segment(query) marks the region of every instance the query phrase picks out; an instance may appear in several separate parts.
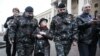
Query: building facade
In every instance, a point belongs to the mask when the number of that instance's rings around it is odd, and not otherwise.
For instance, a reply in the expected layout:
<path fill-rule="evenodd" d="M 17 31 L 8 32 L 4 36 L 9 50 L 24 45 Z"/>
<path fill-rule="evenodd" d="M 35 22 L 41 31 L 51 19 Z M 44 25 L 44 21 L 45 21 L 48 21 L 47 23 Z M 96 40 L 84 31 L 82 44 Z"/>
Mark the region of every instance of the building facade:
<path fill-rule="evenodd" d="M 48 19 L 49 23 L 49 25 L 51 21 L 53 16 L 57 14 L 58 12 L 57 13 L 57 8 L 58 4 L 63 3 L 66 5 L 66 9 L 67 9 L 69 14 L 73 14 L 75 16 L 80 15 L 82 13 L 82 9 L 83 5 L 87 4 L 87 3 L 91 4 L 91 9 L 92 7 L 91 14 L 94 15 L 96 11 L 99 13 L 100 13 L 100 9 L 99 11 L 100 7 L 100 0 L 51 0 L 51 2 L 52 8 L 49 9 L 35 16 L 38 20 L 38 22 L 41 18 L 45 18 Z"/>
<path fill-rule="evenodd" d="M 91 4 L 92 10 L 91 9 L 91 14 L 94 15 L 96 11 L 100 13 L 99 8 L 100 10 L 100 0 L 51 0 L 52 8 L 52 13 L 53 15 L 57 14 L 57 12 L 56 7 L 57 7 L 59 3 L 64 3 L 66 5 L 66 9 L 69 11 L 67 12 L 76 16 L 81 14 L 82 13 L 82 9 L 83 5 L 88 3 Z"/>
<path fill-rule="evenodd" d="M 38 21 L 42 18 L 44 18 L 48 19 L 48 28 L 52 17 L 50 16 L 52 15 L 51 12 L 52 12 L 51 9 L 51 8 L 47 10 L 35 16 L 35 17 Z"/>

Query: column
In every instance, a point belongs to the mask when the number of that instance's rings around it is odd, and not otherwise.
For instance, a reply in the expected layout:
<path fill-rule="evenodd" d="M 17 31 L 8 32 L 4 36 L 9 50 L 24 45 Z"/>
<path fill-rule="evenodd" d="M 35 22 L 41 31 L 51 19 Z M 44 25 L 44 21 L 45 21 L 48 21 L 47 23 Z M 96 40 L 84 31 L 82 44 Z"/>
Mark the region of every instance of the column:
<path fill-rule="evenodd" d="M 69 14 L 73 13 L 72 12 L 72 5 L 71 7 L 72 3 L 72 0 L 67 0 L 67 9 Z"/>
<path fill-rule="evenodd" d="M 4 32 L 4 28 L 2 23 L 2 32 Z"/>
<path fill-rule="evenodd" d="M 51 14 L 51 19 L 54 15 L 55 13 L 54 9 L 55 11 L 55 6 L 54 2 L 56 2 L 56 0 L 51 0 L 51 7 L 52 5 Z"/>
<path fill-rule="evenodd" d="M 55 11 L 55 7 L 53 5 L 51 11 L 52 11 L 51 14 L 51 19 L 54 15 L 55 13 L 54 9 Z"/>
<path fill-rule="evenodd" d="M 79 16 L 82 12 L 82 8 L 84 5 L 84 0 L 78 0 L 78 14 Z"/>
<path fill-rule="evenodd" d="M 58 6 L 61 2 L 62 4 L 62 0 L 58 0 Z"/>

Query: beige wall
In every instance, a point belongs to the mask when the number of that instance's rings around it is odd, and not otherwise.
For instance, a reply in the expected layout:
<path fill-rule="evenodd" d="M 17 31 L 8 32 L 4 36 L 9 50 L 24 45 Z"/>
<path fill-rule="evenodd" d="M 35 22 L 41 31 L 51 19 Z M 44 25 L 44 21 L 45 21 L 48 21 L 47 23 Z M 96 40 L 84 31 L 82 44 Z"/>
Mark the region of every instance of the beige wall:
<path fill-rule="evenodd" d="M 93 16 L 96 9 L 97 11 L 98 9 L 99 14 L 100 12 L 100 0 L 91 0 L 92 10 L 91 11 Z M 96 8 L 93 6 L 97 3 L 98 3 L 98 7 Z"/>
<path fill-rule="evenodd" d="M 79 3 L 80 5 L 82 4 L 78 2 L 80 1 L 81 3 L 81 0 L 72 0 L 72 4 L 71 7 L 72 5 L 71 9 L 71 13 L 76 16 L 81 14 L 82 10 L 81 12 L 82 8 L 79 7 Z M 83 4 L 85 4 L 90 3 L 92 7 L 91 14 L 94 15 L 95 10 L 98 10 L 99 14 L 100 12 L 100 0 L 84 0 Z M 57 14 L 57 10 L 58 9 L 54 8 L 54 15 L 53 16 Z M 98 3 L 98 7 L 96 8 L 93 6 L 97 3 Z M 67 6 L 67 0 L 64 0 L 61 2 L 66 3 Z M 56 1 L 58 0 L 56 0 L 54 0 Z M 59 2 L 60 1 L 58 1 L 58 2 Z M 52 3 L 53 3 L 53 2 L 52 1 Z M 53 4 L 53 6 L 54 6 L 54 5 Z M 69 4 L 69 6 L 70 6 L 70 5 Z M 82 7 L 82 6 L 81 5 L 81 7 Z"/>
<path fill-rule="evenodd" d="M 72 14 L 77 15 L 78 13 L 78 5 L 77 0 L 72 0 Z"/>
<path fill-rule="evenodd" d="M 92 8 L 91 13 L 93 16 L 96 9 L 100 14 L 100 0 L 89 0 L 87 1 L 85 0 L 84 3 L 85 4 L 89 2 L 90 3 Z M 77 0 L 72 0 L 72 14 L 77 15 L 78 13 L 78 5 Z M 93 6 L 97 3 L 98 3 L 98 7 L 96 8 Z"/>

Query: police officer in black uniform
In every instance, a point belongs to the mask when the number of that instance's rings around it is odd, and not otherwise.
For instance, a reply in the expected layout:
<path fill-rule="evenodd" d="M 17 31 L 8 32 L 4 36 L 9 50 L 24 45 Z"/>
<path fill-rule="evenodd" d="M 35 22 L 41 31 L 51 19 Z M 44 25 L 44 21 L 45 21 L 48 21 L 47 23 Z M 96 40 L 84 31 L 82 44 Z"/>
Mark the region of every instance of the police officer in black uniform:
<path fill-rule="evenodd" d="M 74 38 L 70 38 L 73 36 L 71 36 L 72 34 L 72 30 L 71 32 L 73 23 L 71 23 L 71 19 L 68 18 L 68 14 L 64 4 L 62 3 L 61 2 L 58 6 L 58 14 L 52 18 L 50 29 L 53 35 L 53 39 L 55 43 L 56 50 L 57 54 L 57 56 L 67 56 L 71 48 L 72 40 Z M 74 28 L 73 27 L 73 29 L 74 29 Z"/>
<path fill-rule="evenodd" d="M 77 17 L 76 22 L 77 20 L 78 32 L 78 47 L 80 56 L 95 56 L 96 50 L 97 45 L 98 37 L 97 35 L 99 34 L 95 32 L 98 32 L 96 28 L 98 28 L 93 26 L 95 26 L 94 22 L 95 23 L 91 15 L 90 16 L 91 5 L 87 4 L 85 5 L 84 5 L 82 9 L 83 13 L 79 16 Z"/>
<path fill-rule="evenodd" d="M 10 37 L 13 39 L 13 37 L 17 36 L 16 37 L 16 47 L 18 55 L 19 56 L 32 56 L 32 54 L 34 47 L 34 42 L 35 40 L 33 36 L 32 36 L 34 31 L 35 31 L 38 26 L 38 23 L 36 19 L 34 18 L 33 13 L 33 8 L 30 6 L 29 6 L 25 8 L 25 11 L 22 17 L 16 18 L 12 24 L 10 28 L 11 28 L 11 30 L 9 36 Z"/>
<path fill-rule="evenodd" d="M 11 23 L 15 18 L 20 17 L 19 14 L 20 12 L 18 8 L 13 8 L 12 12 L 13 11 L 13 16 L 11 16 L 7 18 L 6 22 L 5 21 L 4 28 L 8 29 L 6 30 L 6 34 L 4 35 L 4 41 L 6 41 L 6 53 L 7 53 L 7 56 L 15 56 L 16 55 L 16 42 L 15 42 L 15 37 L 14 40 L 11 45 L 11 43 L 10 37 L 8 37 L 9 31 L 11 29 L 9 27 Z M 13 45 L 13 51 L 11 52 L 11 47 Z M 12 53 L 12 54 L 11 54 Z"/>
<path fill-rule="evenodd" d="M 42 18 L 41 20 L 40 18 L 39 27 L 35 30 L 34 34 L 35 40 L 35 45 L 34 56 L 50 56 L 50 44 L 48 40 L 52 40 L 52 36 L 49 29 L 48 30 L 47 24 L 48 20 L 44 18 Z"/>

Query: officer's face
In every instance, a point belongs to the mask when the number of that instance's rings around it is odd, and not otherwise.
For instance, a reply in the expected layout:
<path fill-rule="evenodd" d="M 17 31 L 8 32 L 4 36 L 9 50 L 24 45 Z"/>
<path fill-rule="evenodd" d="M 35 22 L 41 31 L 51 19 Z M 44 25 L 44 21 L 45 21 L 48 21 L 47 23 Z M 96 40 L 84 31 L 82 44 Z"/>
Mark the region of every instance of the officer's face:
<path fill-rule="evenodd" d="M 40 24 L 41 27 L 43 27 L 47 26 L 47 22 L 46 21 L 42 21 Z"/>
<path fill-rule="evenodd" d="M 66 11 L 66 9 L 64 8 L 58 8 L 58 13 L 65 13 Z"/>
<path fill-rule="evenodd" d="M 14 16 L 18 16 L 19 15 L 19 11 L 15 10 L 13 10 L 13 14 Z"/>
<path fill-rule="evenodd" d="M 33 12 L 25 12 L 25 16 L 30 17 L 34 16 L 33 15 Z"/>
<path fill-rule="evenodd" d="M 83 8 L 83 12 L 88 13 L 90 13 L 91 10 L 91 6 L 86 6 L 84 7 Z"/>

